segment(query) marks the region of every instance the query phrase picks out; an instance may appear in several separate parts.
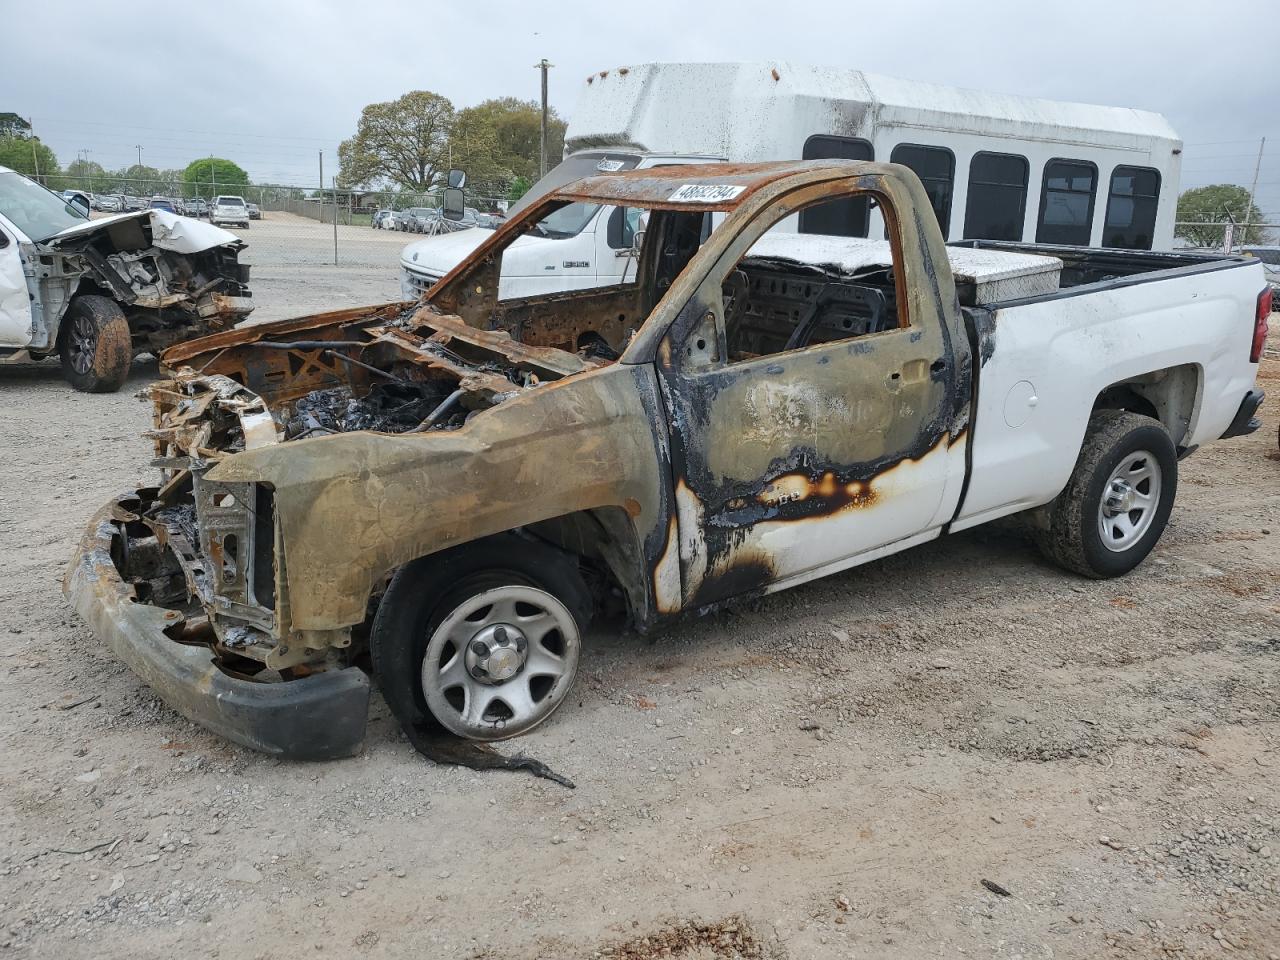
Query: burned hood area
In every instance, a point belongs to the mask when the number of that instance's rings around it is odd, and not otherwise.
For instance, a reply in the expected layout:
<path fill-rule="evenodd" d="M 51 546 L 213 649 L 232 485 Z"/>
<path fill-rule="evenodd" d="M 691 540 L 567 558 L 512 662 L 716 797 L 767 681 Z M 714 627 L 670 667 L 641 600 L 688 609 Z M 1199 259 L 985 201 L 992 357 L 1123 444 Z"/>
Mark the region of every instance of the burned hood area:
<path fill-rule="evenodd" d="M 575 353 L 523 344 L 501 331 L 482 331 L 426 307 L 395 304 L 366 310 L 350 310 L 219 335 L 168 350 L 163 358 L 173 377 L 148 389 L 156 406 L 155 435 L 158 455 L 209 463 L 227 454 L 272 444 L 350 432 L 415 433 L 456 428 L 472 416 L 525 391 L 605 364 L 590 348 Z"/>

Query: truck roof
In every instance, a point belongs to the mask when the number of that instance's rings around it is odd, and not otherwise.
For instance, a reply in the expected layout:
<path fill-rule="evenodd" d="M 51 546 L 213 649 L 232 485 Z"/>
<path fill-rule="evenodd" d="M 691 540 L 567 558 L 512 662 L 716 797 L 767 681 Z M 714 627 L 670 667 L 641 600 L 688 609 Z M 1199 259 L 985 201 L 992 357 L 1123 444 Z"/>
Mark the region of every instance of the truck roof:
<path fill-rule="evenodd" d="M 552 192 L 551 197 L 564 200 L 639 206 L 657 209 L 681 209 L 693 206 L 698 209 L 725 212 L 738 208 L 752 193 L 788 178 L 809 181 L 841 177 L 890 173 L 890 164 L 834 159 L 780 161 L 760 163 L 724 163 L 668 166 L 626 171 L 582 178 Z"/>

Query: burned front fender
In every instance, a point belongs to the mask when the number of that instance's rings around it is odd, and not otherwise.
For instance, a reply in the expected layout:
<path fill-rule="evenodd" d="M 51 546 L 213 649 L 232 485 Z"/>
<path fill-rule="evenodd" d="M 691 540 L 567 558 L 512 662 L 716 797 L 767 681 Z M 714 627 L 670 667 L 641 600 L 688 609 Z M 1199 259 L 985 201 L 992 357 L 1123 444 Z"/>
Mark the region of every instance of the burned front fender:
<path fill-rule="evenodd" d="M 660 553 L 667 532 L 669 473 L 653 371 L 649 366 L 614 365 L 537 387 L 476 415 L 457 430 L 411 434 L 359 432 L 274 444 L 226 456 L 206 474 L 212 483 L 257 482 L 271 485 L 283 544 L 290 623 L 295 630 L 335 630 L 362 622 L 374 586 L 398 565 L 448 547 L 577 512 L 612 506 L 625 512 L 645 553 Z"/>
<path fill-rule="evenodd" d="M 294 759 L 324 760 L 354 755 L 361 749 L 367 720 L 370 680 L 360 669 L 349 667 L 276 683 L 243 680 L 222 671 L 208 645 L 184 641 L 189 617 L 181 611 L 141 601 L 120 565 L 127 564 L 129 525 L 138 519 L 135 511 L 154 491 L 132 491 L 116 498 L 93 517 L 62 581 L 65 595 L 96 635 L 170 706 L 192 721 L 232 741 L 269 754 Z"/>

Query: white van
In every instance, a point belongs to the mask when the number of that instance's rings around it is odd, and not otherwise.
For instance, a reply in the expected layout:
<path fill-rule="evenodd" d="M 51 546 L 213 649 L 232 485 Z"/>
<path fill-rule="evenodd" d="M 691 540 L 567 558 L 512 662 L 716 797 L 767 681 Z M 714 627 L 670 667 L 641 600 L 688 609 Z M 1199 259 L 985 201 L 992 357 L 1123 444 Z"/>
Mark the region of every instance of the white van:
<path fill-rule="evenodd" d="M 624 164 L 603 171 L 722 159 L 738 162 L 836 158 L 898 162 L 910 168 L 923 180 L 944 237 L 949 241 L 981 239 L 1167 251 L 1172 244 L 1183 143 L 1160 114 L 1127 108 L 1095 106 L 968 90 L 835 68 L 767 63 L 655 63 L 602 71 L 587 78 L 566 134 L 566 160 L 535 185 L 518 207 L 573 179 L 593 173 L 600 162 Z M 603 207 L 572 236 L 523 240 L 503 264 L 504 297 L 599 285 L 618 274 L 604 229 L 616 208 Z M 485 239 L 475 230 L 411 243 L 401 257 L 402 293 L 414 299 Z M 809 211 L 777 228 L 822 235 L 885 237 L 880 213 L 868 201 L 849 201 Z"/>
<path fill-rule="evenodd" d="M 629 267 L 634 273 L 632 249 L 640 212 L 617 207 L 577 203 L 559 209 L 545 224 L 545 235 L 526 235 L 511 246 L 504 257 L 499 295 L 505 299 L 621 283 Z M 655 155 L 633 150 L 587 150 L 570 155 L 529 190 L 506 214 L 508 220 L 552 190 L 580 178 L 597 174 L 680 164 L 701 164 L 725 159 L 708 155 Z M 492 231 L 478 227 L 430 237 L 407 245 L 401 256 L 401 288 L 405 299 L 416 299 L 488 238 Z"/>

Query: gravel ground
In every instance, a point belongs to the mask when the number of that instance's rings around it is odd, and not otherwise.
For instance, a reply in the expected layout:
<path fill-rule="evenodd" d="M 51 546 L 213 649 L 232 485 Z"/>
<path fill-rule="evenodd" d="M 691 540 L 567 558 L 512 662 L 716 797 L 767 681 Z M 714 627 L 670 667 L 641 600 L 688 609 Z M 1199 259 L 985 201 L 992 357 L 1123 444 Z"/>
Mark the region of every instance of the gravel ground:
<path fill-rule="evenodd" d="M 146 408 L 132 396 L 155 372 L 142 362 L 119 395 L 74 394 L 50 366 L 0 369 L 0 604 L 0 956 L 128 958 L 180 956 L 280 958 L 304 955 L 506 958 L 649 957 L 1264 957 L 1280 955 L 1280 758 L 1276 703 L 1280 672 L 1280 464 L 1274 402 L 1258 435 L 1216 444 L 1185 462 L 1173 521 L 1152 558 L 1130 577 L 1099 584 L 1047 566 L 1012 526 L 976 530 L 651 637 L 597 633 L 585 653 L 575 700 L 518 745 L 578 782 L 574 791 L 521 775 L 434 766 L 414 753 L 377 700 L 363 754 L 327 764 L 282 763 L 226 743 L 179 718 L 101 646 L 62 600 L 58 579 L 89 514 L 118 489 L 149 477 Z M 260 319 L 396 296 L 394 261 L 404 237 L 392 237 L 382 266 L 359 281 L 319 263 L 254 261 Z M 1263 385 L 1280 397 L 1280 362 L 1267 362 Z"/>

